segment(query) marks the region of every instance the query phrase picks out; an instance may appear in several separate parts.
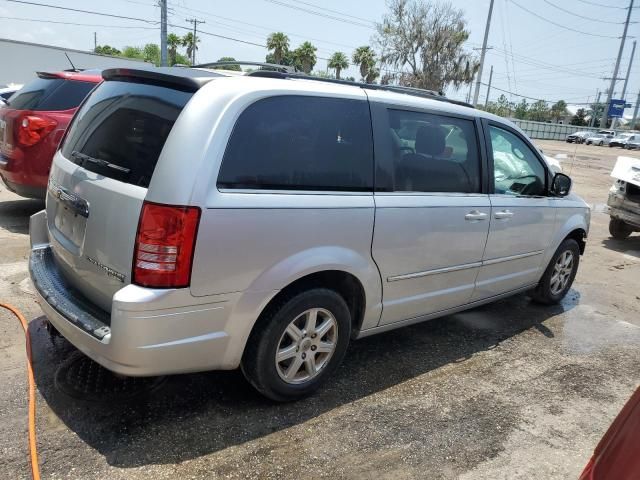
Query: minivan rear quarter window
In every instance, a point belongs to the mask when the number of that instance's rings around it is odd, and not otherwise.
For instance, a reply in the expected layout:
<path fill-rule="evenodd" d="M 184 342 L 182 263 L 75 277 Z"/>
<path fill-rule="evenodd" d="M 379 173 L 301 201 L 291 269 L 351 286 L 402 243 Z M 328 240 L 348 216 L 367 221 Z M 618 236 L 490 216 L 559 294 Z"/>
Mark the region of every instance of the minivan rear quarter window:
<path fill-rule="evenodd" d="M 167 138 L 178 116 L 193 94 L 155 85 L 113 81 L 106 81 L 96 89 L 79 111 L 72 125 L 62 148 L 62 154 L 68 159 L 88 170 L 113 179 L 144 187 L 148 187 L 160 154 Z"/>
<path fill-rule="evenodd" d="M 92 82 L 69 80 L 58 78 L 38 78 L 25 86 L 8 99 L 8 104 L 11 108 L 19 110 L 48 111 L 60 111 L 69 110 L 77 107 L 93 88 L 97 85 Z"/>
<path fill-rule="evenodd" d="M 373 144 L 369 109 L 366 101 L 360 100 L 290 95 L 272 97 L 255 102 L 240 115 L 227 145 L 217 183 L 219 188 L 238 189 L 358 191 L 373 190 Z"/>

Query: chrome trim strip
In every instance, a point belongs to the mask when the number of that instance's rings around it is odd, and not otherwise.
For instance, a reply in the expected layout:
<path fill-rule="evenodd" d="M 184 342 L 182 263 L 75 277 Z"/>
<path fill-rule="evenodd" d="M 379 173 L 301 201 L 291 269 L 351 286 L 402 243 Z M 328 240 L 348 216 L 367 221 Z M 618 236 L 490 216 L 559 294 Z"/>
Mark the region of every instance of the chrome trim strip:
<path fill-rule="evenodd" d="M 485 260 L 481 263 L 484 265 L 491 265 L 500 263 L 508 261 L 520 259 L 529 257 L 543 254 L 544 250 L 537 251 L 521 254 L 504 257 L 500 257 L 495 259 Z"/>
<path fill-rule="evenodd" d="M 431 275 L 454 272 L 488 265 L 492 265 L 500 263 L 529 257 L 543 254 L 544 250 L 532 252 L 493 259 L 454 266 L 406 274 L 391 276 L 387 278 L 388 282 L 417 278 Z"/>
<path fill-rule="evenodd" d="M 446 267 L 442 268 L 419 272 L 412 273 L 393 276 L 387 278 L 388 282 L 422 277 L 431 275 L 451 272 L 474 268 L 482 266 L 482 262 L 474 262 L 472 263 L 459 265 L 450 267 Z"/>

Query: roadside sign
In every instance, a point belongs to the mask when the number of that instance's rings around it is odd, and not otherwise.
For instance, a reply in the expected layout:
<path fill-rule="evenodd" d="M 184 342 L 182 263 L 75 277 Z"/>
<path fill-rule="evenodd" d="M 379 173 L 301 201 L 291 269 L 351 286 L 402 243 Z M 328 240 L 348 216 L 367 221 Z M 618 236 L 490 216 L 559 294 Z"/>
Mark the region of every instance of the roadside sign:
<path fill-rule="evenodd" d="M 625 100 L 619 99 L 611 99 L 608 112 L 608 117 L 621 118 L 623 114 L 625 107 Z"/>

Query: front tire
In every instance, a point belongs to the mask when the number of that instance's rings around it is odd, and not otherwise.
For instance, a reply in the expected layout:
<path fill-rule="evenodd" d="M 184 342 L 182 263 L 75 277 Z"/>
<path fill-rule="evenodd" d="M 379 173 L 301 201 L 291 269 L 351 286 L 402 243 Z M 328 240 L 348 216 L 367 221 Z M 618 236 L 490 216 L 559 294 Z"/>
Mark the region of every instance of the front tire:
<path fill-rule="evenodd" d="M 343 297 L 333 290 L 322 288 L 316 288 L 284 298 L 268 308 L 258 321 L 249 338 L 243 357 L 241 367 L 246 378 L 260 393 L 273 400 L 282 402 L 300 399 L 312 393 L 333 374 L 342 361 L 348 347 L 351 330 L 351 314 Z"/>
<path fill-rule="evenodd" d="M 598 146 L 603 146 L 603 141 L 600 141 L 598 144 Z"/>
<path fill-rule="evenodd" d="M 579 263 L 580 253 L 580 249 L 576 240 L 570 238 L 563 241 L 554 254 L 538 285 L 531 294 L 533 300 L 545 304 L 557 304 L 563 299 L 571 287 L 576 275 Z"/>
<path fill-rule="evenodd" d="M 614 239 L 623 240 L 629 237 L 634 229 L 622 220 L 615 218 L 611 218 L 609 225 L 609 231 L 611 235 Z"/>

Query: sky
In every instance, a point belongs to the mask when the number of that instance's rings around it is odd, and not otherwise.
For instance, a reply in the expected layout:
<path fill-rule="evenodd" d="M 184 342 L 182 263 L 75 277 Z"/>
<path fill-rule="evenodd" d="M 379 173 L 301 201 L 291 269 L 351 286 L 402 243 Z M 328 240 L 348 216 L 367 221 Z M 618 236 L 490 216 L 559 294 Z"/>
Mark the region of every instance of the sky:
<path fill-rule="evenodd" d="M 524 96 L 553 102 L 562 99 L 571 104 L 594 102 L 597 90 L 606 90 L 610 83 L 602 77 L 611 77 L 618 52 L 629 0 L 495 0 L 482 82 L 488 83 L 490 67 L 494 68 L 491 99 L 495 100 L 504 90 L 507 97 L 516 102 Z M 356 47 L 372 43 L 376 22 L 380 22 L 387 9 L 383 0 L 168 0 L 170 31 L 183 36 L 189 29 L 188 17 L 204 20 L 197 62 L 214 61 L 225 55 L 244 60 L 263 61 L 267 50 L 263 46 L 270 31 L 283 31 L 290 37 L 292 49 L 307 39 L 318 47 L 316 70 L 325 70 L 328 57 L 335 51 L 343 51 L 350 57 Z M 62 6 L 142 19 L 148 22 L 73 12 L 0 0 L 0 37 L 85 50 L 93 49 L 95 31 L 99 45 L 107 44 L 120 49 L 125 46 L 159 42 L 160 10 L 155 0 L 112 0 L 105 2 L 78 0 L 32 0 L 36 3 Z M 475 55 L 480 53 L 490 0 L 451 0 L 453 6 L 463 11 L 470 37 L 465 47 Z M 640 88 L 640 45 L 636 53 L 627 92 L 627 100 L 634 104 Z M 633 9 L 628 36 L 640 38 L 640 0 Z M 618 77 L 625 77 L 631 54 L 633 38 L 627 38 Z M 452 98 L 465 99 L 470 87 L 446 91 Z M 356 68 L 350 67 L 346 74 L 359 78 Z M 482 86 L 480 98 L 484 102 L 487 86 Z M 623 82 L 619 81 L 615 89 L 619 96 Z"/>

